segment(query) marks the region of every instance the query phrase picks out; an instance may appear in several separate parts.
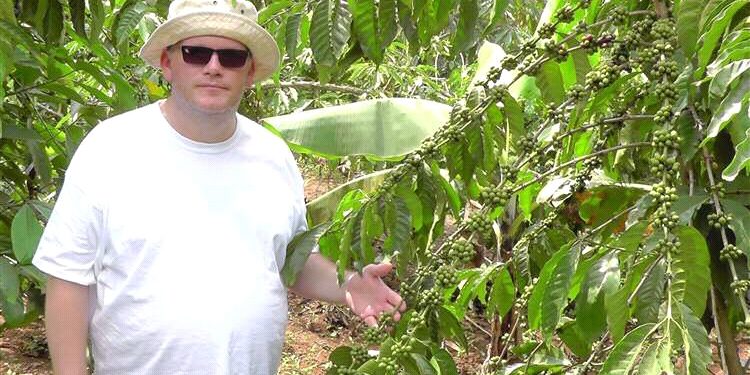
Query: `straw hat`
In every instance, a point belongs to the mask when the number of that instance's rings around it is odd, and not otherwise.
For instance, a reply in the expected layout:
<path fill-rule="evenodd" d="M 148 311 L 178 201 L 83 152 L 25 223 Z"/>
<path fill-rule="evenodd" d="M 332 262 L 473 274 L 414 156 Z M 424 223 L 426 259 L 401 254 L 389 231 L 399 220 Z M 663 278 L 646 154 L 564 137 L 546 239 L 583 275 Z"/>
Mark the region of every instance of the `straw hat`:
<path fill-rule="evenodd" d="M 163 49 L 184 39 L 192 37 L 209 35 L 220 36 L 236 40 L 246 45 L 251 52 L 255 63 L 255 72 L 254 81 L 259 82 L 271 76 L 279 65 L 280 53 L 273 37 L 257 23 L 257 10 L 251 2 L 246 0 L 175 0 L 170 4 L 167 21 L 155 30 L 140 50 L 140 57 L 153 67 L 160 67 L 160 58 Z"/>

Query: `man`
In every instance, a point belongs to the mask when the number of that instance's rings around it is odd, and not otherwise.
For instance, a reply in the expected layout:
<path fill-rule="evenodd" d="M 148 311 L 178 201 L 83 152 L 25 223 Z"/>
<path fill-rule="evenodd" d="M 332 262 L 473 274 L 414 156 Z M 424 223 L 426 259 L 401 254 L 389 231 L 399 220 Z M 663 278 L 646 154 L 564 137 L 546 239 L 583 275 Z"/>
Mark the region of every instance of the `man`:
<path fill-rule="evenodd" d="M 167 99 L 101 122 L 82 142 L 67 171 L 65 183 L 33 261 L 48 276 L 45 320 L 55 374 L 86 374 L 85 349 L 90 336 L 97 374 L 271 374 L 277 371 L 287 318 L 287 295 L 279 276 L 288 242 L 306 227 L 302 179 L 287 145 L 255 123 L 236 113 L 245 86 L 269 77 L 277 67 L 280 55 L 272 37 L 256 23 L 257 9 L 247 0 L 173 0 L 167 22 L 155 31 L 140 52 L 145 61 L 160 68 L 173 89 Z M 390 264 L 369 265 L 361 276 L 351 271 L 344 286 L 337 285 L 335 265 L 315 252 L 309 259 L 292 289 L 303 296 L 348 305 L 371 326 L 379 313 L 404 311 L 403 300 L 380 280 L 391 270 Z"/>

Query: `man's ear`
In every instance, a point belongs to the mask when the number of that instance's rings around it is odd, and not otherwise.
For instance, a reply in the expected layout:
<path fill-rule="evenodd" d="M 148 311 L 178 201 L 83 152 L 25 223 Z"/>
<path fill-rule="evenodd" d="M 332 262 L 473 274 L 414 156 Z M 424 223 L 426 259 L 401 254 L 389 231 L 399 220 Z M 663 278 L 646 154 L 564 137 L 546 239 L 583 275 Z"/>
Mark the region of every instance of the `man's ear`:
<path fill-rule="evenodd" d="M 256 67 L 254 58 L 251 58 L 251 63 L 250 70 L 249 70 L 246 82 L 246 87 L 251 87 L 253 84 L 253 79 L 254 81 Z"/>
<path fill-rule="evenodd" d="M 166 48 L 164 48 L 161 55 L 160 60 L 160 64 L 164 77 L 167 81 L 171 83 L 172 77 L 171 61 L 170 58 L 169 53 Z"/>

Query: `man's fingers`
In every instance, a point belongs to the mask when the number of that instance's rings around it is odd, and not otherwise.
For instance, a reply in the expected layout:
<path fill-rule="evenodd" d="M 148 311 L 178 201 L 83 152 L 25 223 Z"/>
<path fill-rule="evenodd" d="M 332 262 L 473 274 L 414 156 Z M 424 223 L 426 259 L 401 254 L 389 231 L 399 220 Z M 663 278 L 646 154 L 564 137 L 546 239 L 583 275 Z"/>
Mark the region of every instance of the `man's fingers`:
<path fill-rule="evenodd" d="M 378 264 L 371 264 L 366 266 L 365 270 L 373 276 L 382 277 L 386 276 L 392 270 L 393 266 L 391 263 L 382 263 Z"/>
<path fill-rule="evenodd" d="M 374 316 L 371 315 L 364 318 L 364 321 L 368 326 L 373 327 L 377 326 L 377 321 Z"/>
<path fill-rule="evenodd" d="M 391 304 L 397 308 L 395 309 L 402 312 L 406 310 L 406 306 L 405 302 L 399 294 L 392 290 L 389 290 L 386 296 L 386 300 Z"/>

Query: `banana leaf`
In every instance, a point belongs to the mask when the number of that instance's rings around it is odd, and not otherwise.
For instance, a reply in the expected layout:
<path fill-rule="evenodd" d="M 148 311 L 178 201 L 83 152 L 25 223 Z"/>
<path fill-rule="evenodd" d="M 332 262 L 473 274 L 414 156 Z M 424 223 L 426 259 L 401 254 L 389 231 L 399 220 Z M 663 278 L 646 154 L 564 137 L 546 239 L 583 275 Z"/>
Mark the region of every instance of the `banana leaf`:
<path fill-rule="evenodd" d="M 293 151 L 333 159 L 362 154 L 372 160 L 398 160 L 404 155 L 418 148 L 422 141 L 430 136 L 447 122 L 451 106 L 427 100 L 402 98 L 389 98 L 363 101 L 355 103 L 307 111 L 263 119 L 263 125 L 286 140 Z"/>

